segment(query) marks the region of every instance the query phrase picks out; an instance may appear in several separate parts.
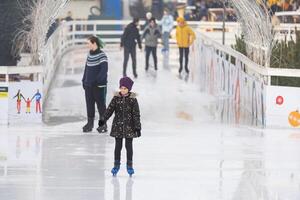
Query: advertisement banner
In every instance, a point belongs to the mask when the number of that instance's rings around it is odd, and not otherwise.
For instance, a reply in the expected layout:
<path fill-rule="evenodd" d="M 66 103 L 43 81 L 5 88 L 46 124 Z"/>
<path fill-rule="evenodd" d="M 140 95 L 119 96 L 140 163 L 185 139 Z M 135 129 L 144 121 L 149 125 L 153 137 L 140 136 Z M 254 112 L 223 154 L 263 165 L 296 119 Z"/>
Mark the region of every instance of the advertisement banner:
<path fill-rule="evenodd" d="M 8 105 L 9 109 L 9 124 L 16 124 L 21 122 L 26 123 L 42 123 L 42 100 L 43 96 L 42 89 L 42 82 L 37 82 L 24 81 L 20 82 L 11 82 L 9 86 L 9 101 Z"/>
<path fill-rule="evenodd" d="M 8 84 L 6 83 L 0 83 L 0 125 L 7 125 L 8 123 Z"/>
<path fill-rule="evenodd" d="M 266 119 L 267 126 L 274 127 L 291 127 L 300 128 L 300 113 L 299 115 L 300 109 L 300 88 L 293 87 L 273 86 L 267 86 L 266 105 L 267 105 L 266 110 L 267 121 Z"/>

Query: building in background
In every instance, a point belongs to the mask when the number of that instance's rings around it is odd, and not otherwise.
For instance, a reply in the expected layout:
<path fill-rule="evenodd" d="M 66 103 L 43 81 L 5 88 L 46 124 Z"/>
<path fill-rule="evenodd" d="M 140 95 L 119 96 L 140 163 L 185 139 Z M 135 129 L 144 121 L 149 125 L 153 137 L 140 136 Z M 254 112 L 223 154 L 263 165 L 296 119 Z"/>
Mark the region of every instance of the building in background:
<path fill-rule="evenodd" d="M 118 0 L 71 0 L 66 7 L 63 12 L 60 16 L 60 18 L 64 18 L 68 16 L 68 12 L 71 12 L 72 14 L 73 19 L 87 20 L 88 19 L 94 20 L 97 19 L 122 19 L 123 15 L 123 10 L 122 1 Z"/>

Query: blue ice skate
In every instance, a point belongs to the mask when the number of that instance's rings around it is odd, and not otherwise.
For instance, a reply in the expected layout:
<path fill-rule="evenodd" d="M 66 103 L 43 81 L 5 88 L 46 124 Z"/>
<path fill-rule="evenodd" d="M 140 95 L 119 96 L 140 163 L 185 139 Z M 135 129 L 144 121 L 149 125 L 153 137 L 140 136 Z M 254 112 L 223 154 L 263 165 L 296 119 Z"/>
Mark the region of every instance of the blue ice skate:
<path fill-rule="evenodd" d="M 113 176 L 116 176 L 120 168 L 120 161 L 119 160 L 115 160 L 114 165 L 114 166 L 111 171 L 111 172 Z"/>
<path fill-rule="evenodd" d="M 113 176 L 116 176 L 120 168 L 120 166 L 116 166 L 112 168 L 111 172 Z"/>
<path fill-rule="evenodd" d="M 133 167 L 127 166 L 127 171 L 130 177 L 134 174 L 134 170 Z"/>

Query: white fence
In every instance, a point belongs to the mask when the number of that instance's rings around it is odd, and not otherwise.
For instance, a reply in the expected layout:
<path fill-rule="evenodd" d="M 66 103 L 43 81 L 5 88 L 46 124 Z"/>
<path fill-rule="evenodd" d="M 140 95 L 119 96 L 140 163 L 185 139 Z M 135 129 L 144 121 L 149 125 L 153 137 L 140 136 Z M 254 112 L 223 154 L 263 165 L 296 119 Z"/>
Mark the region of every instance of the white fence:
<path fill-rule="evenodd" d="M 91 20 L 89 21 L 74 21 L 64 22 L 63 25 L 68 27 L 67 30 L 69 30 L 68 34 L 69 38 L 72 38 L 72 43 L 79 43 L 86 42 L 84 38 L 85 38 L 89 35 L 101 35 L 104 41 L 110 43 L 120 43 L 120 36 L 122 35 L 124 27 L 132 21 L 124 20 L 120 21 L 110 20 Z M 187 23 L 195 30 L 202 33 L 212 39 L 220 43 L 222 42 L 223 22 L 203 22 L 205 21 L 198 22 L 192 21 Z M 241 34 L 241 30 L 239 24 L 235 22 L 225 22 L 225 41 L 226 45 L 231 45 L 235 43 L 235 36 Z M 279 24 L 281 25 L 275 28 L 278 33 L 276 36 L 277 39 L 283 39 L 287 36 L 287 39 L 294 38 L 295 34 L 295 28 L 300 29 L 300 24 Z M 174 39 L 176 22 L 174 22 L 173 38 L 171 42 L 175 43 Z M 140 24 L 142 28 L 145 22 L 141 20 Z M 157 23 L 160 24 L 160 22 Z"/>
<path fill-rule="evenodd" d="M 64 26 L 67 26 L 69 31 L 68 34 L 69 37 L 72 38 L 72 43 L 81 43 L 86 42 L 85 38 L 90 35 L 101 35 L 104 41 L 110 43 L 120 43 L 120 36 L 122 35 L 124 27 L 132 21 L 125 20 L 120 21 L 110 20 L 103 20 L 99 21 L 99 20 L 94 21 L 74 21 L 64 22 Z M 188 24 L 196 30 L 206 34 L 207 35 L 217 41 L 222 41 L 222 34 L 223 26 L 222 22 L 188 22 Z M 230 45 L 235 43 L 235 35 L 239 35 L 241 32 L 238 24 L 233 22 L 227 22 L 225 28 L 226 44 Z M 174 21 L 174 29 L 172 34 L 173 36 L 171 42 L 175 43 L 174 37 L 175 35 L 175 28 L 176 24 Z M 142 30 L 143 24 L 146 22 L 142 21 L 140 23 Z M 157 23 L 160 24 L 160 22 Z"/>
<path fill-rule="evenodd" d="M 250 59 L 228 47 L 222 45 L 216 42 L 200 33 L 198 33 L 198 38 L 194 46 L 194 51 L 192 55 L 195 70 L 202 90 L 214 95 L 217 99 L 216 115 L 224 122 L 248 124 L 258 125 L 264 127 L 298 127 L 300 124 L 300 116 L 297 115 L 300 104 L 300 88 L 271 86 L 271 76 L 288 77 L 300 77 L 300 70 L 294 69 L 278 69 L 264 68 L 251 61 Z"/>

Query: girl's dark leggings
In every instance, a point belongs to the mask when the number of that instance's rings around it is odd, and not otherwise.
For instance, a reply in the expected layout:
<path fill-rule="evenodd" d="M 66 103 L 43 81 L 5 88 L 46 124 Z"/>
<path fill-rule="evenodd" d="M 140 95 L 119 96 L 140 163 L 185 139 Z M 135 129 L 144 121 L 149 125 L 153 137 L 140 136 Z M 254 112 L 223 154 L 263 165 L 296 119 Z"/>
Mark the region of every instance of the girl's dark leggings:
<path fill-rule="evenodd" d="M 115 138 L 115 149 L 114 153 L 115 157 L 115 161 L 120 161 L 121 159 L 121 153 L 123 142 L 123 138 Z M 127 153 L 127 162 L 132 162 L 133 154 L 133 148 L 132 146 L 133 138 L 125 138 L 125 145 Z"/>

